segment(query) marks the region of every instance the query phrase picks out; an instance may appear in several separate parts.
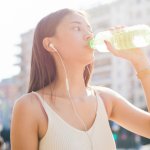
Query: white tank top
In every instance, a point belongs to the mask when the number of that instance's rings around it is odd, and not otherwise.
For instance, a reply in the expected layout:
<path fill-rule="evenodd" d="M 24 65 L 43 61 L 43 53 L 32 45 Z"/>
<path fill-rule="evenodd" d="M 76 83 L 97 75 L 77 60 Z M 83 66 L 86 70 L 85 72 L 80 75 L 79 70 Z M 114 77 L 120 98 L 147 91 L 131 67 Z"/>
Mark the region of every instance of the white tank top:
<path fill-rule="evenodd" d="M 93 148 L 92 150 L 116 150 L 116 146 L 112 133 L 109 123 L 107 113 L 103 102 L 101 98 L 98 93 L 94 90 L 95 91 L 98 103 L 96 117 L 94 122 L 92 126 L 88 131 L 84 131 L 76 128 L 72 126 L 61 118 L 48 104 L 37 92 L 31 92 L 37 95 L 40 101 L 47 115 L 48 119 L 48 128 L 45 135 L 44 136 L 39 142 L 39 150 L 91 150 L 91 148 L 90 142 L 86 133 L 86 132 L 89 134 L 93 144 Z"/>

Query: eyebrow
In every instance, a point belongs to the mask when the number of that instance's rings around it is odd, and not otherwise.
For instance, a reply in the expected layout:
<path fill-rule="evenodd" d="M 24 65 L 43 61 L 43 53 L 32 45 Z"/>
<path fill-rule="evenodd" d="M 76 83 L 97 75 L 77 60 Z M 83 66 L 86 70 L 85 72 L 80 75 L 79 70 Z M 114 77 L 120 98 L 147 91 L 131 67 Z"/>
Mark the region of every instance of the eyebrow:
<path fill-rule="evenodd" d="M 79 21 L 72 21 L 71 23 L 79 24 L 83 24 Z M 87 25 L 91 30 L 91 27 L 88 23 Z"/>

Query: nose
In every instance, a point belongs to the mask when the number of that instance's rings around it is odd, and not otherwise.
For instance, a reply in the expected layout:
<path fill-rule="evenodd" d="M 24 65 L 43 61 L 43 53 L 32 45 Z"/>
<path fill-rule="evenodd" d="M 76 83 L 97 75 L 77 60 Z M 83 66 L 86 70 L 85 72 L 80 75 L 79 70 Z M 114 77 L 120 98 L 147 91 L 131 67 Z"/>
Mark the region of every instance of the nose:
<path fill-rule="evenodd" d="M 87 41 L 93 38 L 94 36 L 93 32 L 91 31 L 87 31 L 85 35 L 84 36 L 84 40 Z"/>

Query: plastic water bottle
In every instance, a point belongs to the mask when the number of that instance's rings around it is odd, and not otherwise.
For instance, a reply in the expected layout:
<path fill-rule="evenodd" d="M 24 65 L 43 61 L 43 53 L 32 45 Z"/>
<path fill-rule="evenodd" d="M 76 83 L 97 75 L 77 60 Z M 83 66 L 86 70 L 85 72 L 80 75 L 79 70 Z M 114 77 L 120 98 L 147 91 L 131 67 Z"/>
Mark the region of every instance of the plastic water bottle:
<path fill-rule="evenodd" d="M 125 28 L 118 29 L 111 31 L 108 30 L 108 31 L 99 32 L 99 33 L 95 35 L 95 37 L 91 40 L 89 42 L 90 47 L 94 49 L 99 51 L 100 52 L 109 52 L 105 43 L 104 44 L 104 40 L 105 40 L 109 41 L 116 50 L 123 50 L 137 48 L 144 47 L 150 45 L 150 27 L 146 25 L 142 24 L 140 25 L 136 25 L 128 27 L 123 27 Z"/>

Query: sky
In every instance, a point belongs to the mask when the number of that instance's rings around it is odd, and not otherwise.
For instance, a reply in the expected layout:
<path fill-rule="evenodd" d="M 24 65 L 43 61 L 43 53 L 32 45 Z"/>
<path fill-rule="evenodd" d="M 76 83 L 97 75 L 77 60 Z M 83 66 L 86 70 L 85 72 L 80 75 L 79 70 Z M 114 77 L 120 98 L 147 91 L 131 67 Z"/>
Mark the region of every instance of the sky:
<path fill-rule="evenodd" d="M 26 1 L 20 0 L 6 0 L 1 2 L 0 7 L 0 81 L 5 78 L 9 78 L 19 73 L 19 69 L 20 68 L 13 64 L 17 64 L 19 60 L 15 55 L 19 53 L 21 49 L 16 45 L 21 42 L 20 35 L 34 28 L 40 19 L 50 13 L 59 9 L 67 7 L 76 9 L 81 8 L 88 7 L 94 4 L 95 3 L 102 3 L 100 2 L 104 0 L 24 0 Z M 110 2 L 113 0 L 105 0 L 105 3 Z"/>

